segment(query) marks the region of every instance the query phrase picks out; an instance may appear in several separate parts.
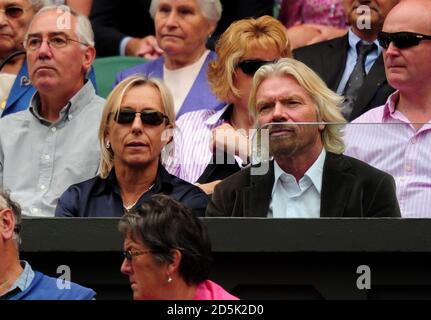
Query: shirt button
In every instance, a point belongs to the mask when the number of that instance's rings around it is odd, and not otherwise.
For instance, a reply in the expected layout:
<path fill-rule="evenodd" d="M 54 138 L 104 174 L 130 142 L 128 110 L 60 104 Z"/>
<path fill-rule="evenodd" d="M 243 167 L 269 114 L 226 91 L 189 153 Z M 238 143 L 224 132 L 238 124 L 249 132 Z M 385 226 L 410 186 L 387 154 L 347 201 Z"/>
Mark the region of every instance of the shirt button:
<path fill-rule="evenodd" d="M 40 185 L 40 189 L 43 190 L 47 189 L 46 188 L 46 186 L 44 185 Z"/>
<path fill-rule="evenodd" d="M 52 132 L 56 132 L 57 128 L 56 130 L 56 127 L 52 127 L 51 130 Z"/>
<path fill-rule="evenodd" d="M 412 138 L 411 142 L 412 144 L 416 144 L 417 143 L 417 139 L 416 138 Z"/>
<path fill-rule="evenodd" d="M 68 115 L 68 119 L 69 121 L 73 119 L 73 116 L 72 115 Z"/>
<path fill-rule="evenodd" d="M 410 172 L 412 169 L 413 168 L 409 165 L 405 165 L 407 166 L 405 168 L 407 172 Z"/>
<path fill-rule="evenodd" d="M 49 155 L 45 155 L 44 158 L 45 160 L 49 160 L 50 158 L 50 156 Z"/>

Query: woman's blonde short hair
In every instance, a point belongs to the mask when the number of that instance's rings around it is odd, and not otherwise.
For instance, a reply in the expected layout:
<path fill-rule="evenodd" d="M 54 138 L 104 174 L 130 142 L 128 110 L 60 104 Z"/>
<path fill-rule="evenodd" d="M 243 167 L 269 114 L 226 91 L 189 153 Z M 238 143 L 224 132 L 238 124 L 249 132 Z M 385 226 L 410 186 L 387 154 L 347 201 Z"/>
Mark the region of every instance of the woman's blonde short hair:
<path fill-rule="evenodd" d="M 150 86 L 158 90 L 163 104 L 164 114 L 168 117 L 170 125 L 173 127 L 175 126 L 175 115 L 173 99 L 169 90 L 163 82 L 154 78 L 149 78 L 142 76 L 130 76 L 119 83 L 112 91 L 107 98 L 104 109 L 99 129 L 99 141 L 101 153 L 101 158 L 99 168 L 101 178 L 106 178 L 109 174 L 113 167 L 113 155 L 112 148 L 106 148 L 106 143 L 105 139 L 109 122 L 110 121 L 118 116 L 123 99 L 126 93 L 131 89 L 140 86 Z"/>
<path fill-rule="evenodd" d="M 232 23 L 222 35 L 216 44 L 215 50 L 218 57 L 209 64 L 208 75 L 209 84 L 217 98 L 222 101 L 231 101 L 233 97 L 240 97 L 239 91 L 234 85 L 234 75 L 236 67 L 243 57 L 254 50 L 264 50 L 270 48 L 276 48 L 281 57 L 291 57 L 290 45 L 285 33 L 285 28 L 278 20 L 268 16 L 263 16 L 256 19 L 252 18 L 245 19 Z"/>
<path fill-rule="evenodd" d="M 249 112 L 257 119 L 256 102 L 256 92 L 258 88 L 264 80 L 272 76 L 280 76 L 293 77 L 299 84 L 309 95 L 317 106 L 318 121 L 328 123 L 334 123 L 334 125 L 326 125 L 321 134 L 323 143 L 326 150 L 337 154 L 341 154 L 345 148 L 342 136 L 342 124 L 346 122 L 341 112 L 341 105 L 343 101 L 343 97 L 330 90 L 320 77 L 311 69 L 301 62 L 290 58 L 284 58 L 275 63 L 262 66 L 255 74 L 249 100 Z"/>

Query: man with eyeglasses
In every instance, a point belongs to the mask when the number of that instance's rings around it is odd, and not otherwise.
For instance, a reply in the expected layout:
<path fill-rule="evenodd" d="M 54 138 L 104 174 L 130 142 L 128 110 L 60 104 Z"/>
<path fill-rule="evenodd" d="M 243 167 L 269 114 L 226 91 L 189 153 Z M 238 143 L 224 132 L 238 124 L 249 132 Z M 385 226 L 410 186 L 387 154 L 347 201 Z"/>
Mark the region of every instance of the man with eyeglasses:
<path fill-rule="evenodd" d="M 91 81 L 86 81 L 86 75 L 90 68 L 95 56 L 93 35 L 90 23 L 86 17 L 75 13 L 65 6 L 50 6 L 42 9 L 36 14 L 30 25 L 24 41 L 24 46 L 27 51 L 28 70 L 32 84 L 37 90 L 30 103 L 29 109 L 0 119 L 0 187 L 9 189 L 14 197 L 22 204 L 24 215 L 48 217 L 53 216 L 58 199 L 68 186 L 95 176 L 97 172 L 100 156 L 97 140 L 97 132 L 103 110 L 104 100 L 96 95 Z"/>
<path fill-rule="evenodd" d="M 60 281 L 61 286 L 58 286 L 56 278 L 49 277 L 37 271 L 33 270 L 27 261 L 19 260 L 19 248 L 21 241 L 20 237 L 21 231 L 21 210 L 19 204 L 13 201 L 7 192 L 0 191 L 0 293 L 0 300 L 89 300 L 94 298 L 95 293 L 92 289 L 81 286 L 71 282 Z"/>
<path fill-rule="evenodd" d="M 378 38 L 383 50 L 386 73 L 389 83 L 398 90 L 389 97 L 385 105 L 369 111 L 354 121 L 360 124 L 347 128 L 345 137 L 347 146 L 346 153 L 363 160 L 380 169 L 393 175 L 397 185 L 397 195 L 403 217 L 426 218 L 431 217 L 431 169 L 430 165 L 431 145 L 431 39 L 431 2 L 420 0 L 403 0 L 400 4 L 393 8 L 388 15 L 383 27 L 383 32 L 379 33 Z"/>
<path fill-rule="evenodd" d="M 28 108 L 30 101 L 36 90 L 32 84 L 29 77 L 24 47 L 23 46 L 24 36 L 33 17 L 41 8 L 47 4 L 48 0 L 0 0 L 0 116 L 3 117 Z M 96 88 L 95 74 L 92 68 L 88 75 L 88 77 Z"/>
<path fill-rule="evenodd" d="M 397 4 L 400 0 L 343 0 L 344 7 L 349 21 L 350 27 L 348 33 L 344 36 L 294 50 L 293 53 L 295 58 L 301 61 L 318 73 L 330 89 L 345 97 L 342 109 L 343 115 L 349 122 L 372 108 L 382 105 L 394 90 L 387 82 L 385 75 L 382 54 L 382 49 L 377 41 L 377 34 L 381 29 L 386 16 L 391 9 Z"/>

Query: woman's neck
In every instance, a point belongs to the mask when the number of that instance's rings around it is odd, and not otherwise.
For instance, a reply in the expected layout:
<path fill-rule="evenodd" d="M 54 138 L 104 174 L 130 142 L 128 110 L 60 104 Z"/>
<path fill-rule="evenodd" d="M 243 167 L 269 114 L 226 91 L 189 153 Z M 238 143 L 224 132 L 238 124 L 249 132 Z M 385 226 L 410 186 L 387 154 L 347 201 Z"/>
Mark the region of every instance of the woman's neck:
<path fill-rule="evenodd" d="M 182 68 L 192 64 L 196 62 L 200 59 L 207 49 L 203 46 L 194 51 L 190 54 L 190 53 L 172 56 L 164 55 L 165 59 L 165 67 L 170 70 L 174 70 Z"/>
<path fill-rule="evenodd" d="M 114 165 L 115 169 L 115 173 L 120 190 L 122 199 L 124 204 L 128 205 L 136 201 L 146 192 L 151 189 L 156 180 L 158 167 L 158 160 L 145 167 L 141 166 L 137 168 L 132 167 L 128 166 L 118 165 Z"/>
<path fill-rule="evenodd" d="M 195 298 L 197 286 L 195 285 L 190 285 L 186 284 L 184 280 L 178 278 L 173 280 L 174 285 L 173 288 L 169 288 L 172 289 L 167 292 L 171 293 L 166 297 L 168 301 L 169 300 L 192 300 Z"/>
<path fill-rule="evenodd" d="M 230 122 L 233 128 L 236 129 L 241 129 L 248 130 L 252 128 L 253 124 L 253 120 L 249 113 L 248 108 L 245 108 L 238 105 L 234 105 L 232 114 L 230 118 Z"/>

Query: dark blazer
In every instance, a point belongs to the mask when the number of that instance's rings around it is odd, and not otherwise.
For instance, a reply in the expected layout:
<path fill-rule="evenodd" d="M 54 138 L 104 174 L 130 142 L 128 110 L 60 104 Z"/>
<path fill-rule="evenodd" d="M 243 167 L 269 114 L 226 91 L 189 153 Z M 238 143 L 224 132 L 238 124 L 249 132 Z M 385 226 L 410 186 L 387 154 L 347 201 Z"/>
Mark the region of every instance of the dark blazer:
<path fill-rule="evenodd" d="M 293 51 L 294 58 L 304 63 L 316 72 L 323 80 L 331 90 L 336 91 L 342 77 L 347 59 L 347 54 L 349 46 L 348 35 L 297 49 Z M 349 120 L 350 122 L 372 108 L 385 104 L 388 97 L 395 90 L 387 83 L 384 67 L 383 58 L 381 54 L 375 62 L 367 75 L 361 88 L 358 94 L 358 98 L 354 105 Z"/>
<path fill-rule="evenodd" d="M 343 155 L 338 155 L 327 152 L 323 171 L 321 197 L 321 217 L 401 217 L 395 191 L 395 183 L 393 177 L 359 160 Z M 250 175 L 250 168 L 245 169 L 227 178 L 217 185 L 206 212 L 206 216 L 266 217 L 268 212 L 274 180 L 274 168 L 272 161 L 266 175 Z"/>
<path fill-rule="evenodd" d="M 154 22 L 149 13 L 149 9 L 151 0 L 94 0 L 90 14 L 90 18 L 95 35 L 95 44 L 98 57 L 105 56 L 115 56 L 119 55 L 120 41 L 127 36 L 141 38 L 145 36 L 154 34 Z"/>

